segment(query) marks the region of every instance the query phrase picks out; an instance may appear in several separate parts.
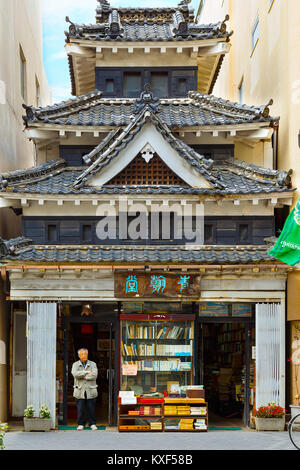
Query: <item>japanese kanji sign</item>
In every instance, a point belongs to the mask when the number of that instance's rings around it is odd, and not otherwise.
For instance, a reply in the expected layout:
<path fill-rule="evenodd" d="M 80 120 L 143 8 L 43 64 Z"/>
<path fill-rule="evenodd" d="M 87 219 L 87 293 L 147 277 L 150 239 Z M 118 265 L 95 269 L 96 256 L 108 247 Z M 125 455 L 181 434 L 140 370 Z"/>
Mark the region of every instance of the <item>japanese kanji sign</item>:
<path fill-rule="evenodd" d="M 144 273 L 136 273 L 128 272 L 126 273 L 115 273 L 114 284 L 115 296 L 119 298 L 136 297 L 167 297 L 171 298 L 178 297 L 200 297 L 200 277 L 198 274 L 182 273 L 169 273 L 165 272 L 161 273 L 154 272 Z"/>

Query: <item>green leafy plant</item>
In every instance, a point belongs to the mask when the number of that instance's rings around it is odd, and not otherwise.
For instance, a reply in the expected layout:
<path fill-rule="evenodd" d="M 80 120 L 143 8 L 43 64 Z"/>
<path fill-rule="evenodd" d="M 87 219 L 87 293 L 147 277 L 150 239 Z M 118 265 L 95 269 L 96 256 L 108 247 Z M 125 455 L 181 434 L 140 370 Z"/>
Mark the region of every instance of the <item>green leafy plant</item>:
<path fill-rule="evenodd" d="M 49 409 L 45 403 L 40 409 L 39 416 L 44 419 L 49 419 L 51 416 L 50 410 Z"/>
<path fill-rule="evenodd" d="M 24 417 L 29 418 L 33 418 L 35 413 L 35 410 L 33 406 L 27 406 L 27 407 L 24 411 Z"/>
<path fill-rule="evenodd" d="M 4 449 L 5 447 L 3 442 L 4 436 L 8 429 L 8 425 L 5 423 L 1 423 L 0 421 L 0 449 Z"/>
<path fill-rule="evenodd" d="M 268 405 L 259 407 L 257 410 L 254 410 L 254 416 L 258 418 L 280 418 L 286 415 L 286 410 L 277 404 L 275 403 L 268 403 Z"/>

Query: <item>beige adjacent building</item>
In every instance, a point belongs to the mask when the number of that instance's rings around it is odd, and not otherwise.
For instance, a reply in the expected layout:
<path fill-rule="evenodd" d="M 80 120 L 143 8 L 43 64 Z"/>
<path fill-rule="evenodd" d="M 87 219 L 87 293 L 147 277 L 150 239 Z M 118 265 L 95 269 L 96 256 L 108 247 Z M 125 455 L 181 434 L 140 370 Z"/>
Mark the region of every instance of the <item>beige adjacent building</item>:
<path fill-rule="evenodd" d="M 292 179 L 293 187 L 297 188 L 294 194 L 291 209 L 300 196 L 300 65 L 299 57 L 300 43 L 300 5 L 298 0 L 200 0 L 197 18 L 200 24 L 212 22 L 229 14 L 228 28 L 234 31 L 231 41 L 231 52 L 225 56 L 223 65 L 214 89 L 214 94 L 233 101 L 256 104 L 273 100 L 271 108 L 272 115 L 280 117 L 278 129 L 270 143 L 275 152 L 265 153 L 248 150 L 249 158 L 255 158 L 256 162 L 267 167 L 293 169 Z M 300 327 L 300 271 L 297 267 L 288 275 L 287 290 L 288 305 L 287 314 L 290 349 L 287 360 L 290 365 L 290 387 L 288 383 L 287 405 L 297 403 L 295 396 L 300 393 L 300 385 L 298 374 Z M 241 142 L 237 146 L 247 146 Z M 265 161 L 261 160 L 265 154 Z"/>
<path fill-rule="evenodd" d="M 42 0 L 0 0 L 0 171 L 6 172 L 35 165 L 35 145 L 26 138 L 22 117 L 25 113 L 22 104 L 35 104 L 35 106 L 45 106 L 51 103 L 51 91 L 48 84 L 43 64 L 42 47 Z M 4 282 L 2 289 L 0 280 L 0 421 L 7 420 L 7 382 L 8 372 L 7 367 L 8 359 L 5 352 L 8 339 L 6 326 L 8 321 L 7 309 L 5 305 L 6 287 Z M 0 237 L 7 239 L 16 236 L 20 233 L 21 217 L 17 215 L 8 207 L 0 210 Z"/>

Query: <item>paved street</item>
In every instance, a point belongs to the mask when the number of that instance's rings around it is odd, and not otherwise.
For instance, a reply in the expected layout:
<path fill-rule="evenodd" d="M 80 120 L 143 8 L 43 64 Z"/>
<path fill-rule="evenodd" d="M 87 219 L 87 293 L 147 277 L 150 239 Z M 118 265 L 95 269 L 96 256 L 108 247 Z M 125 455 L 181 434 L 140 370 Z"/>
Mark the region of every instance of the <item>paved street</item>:
<path fill-rule="evenodd" d="M 7 433 L 5 437 L 6 450 L 96 450 L 177 450 L 282 450 L 296 450 L 290 442 L 288 432 L 258 432 L 251 430 L 244 430 L 240 431 L 211 431 L 207 433 L 199 433 L 195 434 L 187 433 L 119 433 L 115 431 L 56 431 L 45 433 L 15 431 Z"/>

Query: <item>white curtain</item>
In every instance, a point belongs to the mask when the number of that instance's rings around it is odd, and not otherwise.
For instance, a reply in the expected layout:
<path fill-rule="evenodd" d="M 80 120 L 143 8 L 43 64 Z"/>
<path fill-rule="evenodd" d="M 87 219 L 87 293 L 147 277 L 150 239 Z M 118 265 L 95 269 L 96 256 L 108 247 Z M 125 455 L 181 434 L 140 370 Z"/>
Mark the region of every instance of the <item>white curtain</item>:
<path fill-rule="evenodd" d="M 281 358 L 280 355 L 282 349 L 280 344 L 281 338 L 281 304 L 276 304 L 268 303 L 266 304 L 257 304 L 256 307 L 256 408 L 272 402 L 280 404 L 282 401 L 280 394 Z"/>
<path fill-rule="evenodd" d="M 46 404 L 50 410 L 52 421 L 52 427 L 55 428 L 56 404 L 56 323 L 57 303 L 28 303 L 27 306 L 27 405 L 33 405 L 37 416 L 41 406 Z"/>

